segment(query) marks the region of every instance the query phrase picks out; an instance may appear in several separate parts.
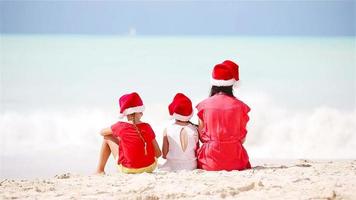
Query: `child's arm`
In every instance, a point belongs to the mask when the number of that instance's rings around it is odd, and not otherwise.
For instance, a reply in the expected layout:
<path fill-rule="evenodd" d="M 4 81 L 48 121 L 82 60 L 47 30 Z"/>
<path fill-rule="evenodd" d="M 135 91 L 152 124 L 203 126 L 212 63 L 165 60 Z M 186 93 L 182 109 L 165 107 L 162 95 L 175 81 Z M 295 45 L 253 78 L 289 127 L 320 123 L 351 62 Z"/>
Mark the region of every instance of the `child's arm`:
<path fill-rule="evenodd" d="M 112 130 L 109 126 L 109 128 L 102 129 L 100 133 L 102 136 L 111 135 L 113 134 Z"/>
<path fill-rule="evenodd" d="M 200 119 L 199 118 L 198 125 L 198 134 L 199 132 L 198 136 L 200 141 L 203 140 L 201 138 L 201 134 L 204 127 L 204 124 L 202 120 Z"/>
<path fill-rule="evenodd" d="M 152 141 L 152 143 L 154 147 L 155 153 L 155 157 L 158 158 L 161 156 L 161 151 L 157 142 L 154 138 Z"/>
<path fill-rule="evenodd" d="M 167 135 L 167 129 L 165 129 L 163 135 L 163 141 L 162 150 L 163 154 L 162 158 L 166 159 L 167 153 L 168 155 L 169 145 Z"/>

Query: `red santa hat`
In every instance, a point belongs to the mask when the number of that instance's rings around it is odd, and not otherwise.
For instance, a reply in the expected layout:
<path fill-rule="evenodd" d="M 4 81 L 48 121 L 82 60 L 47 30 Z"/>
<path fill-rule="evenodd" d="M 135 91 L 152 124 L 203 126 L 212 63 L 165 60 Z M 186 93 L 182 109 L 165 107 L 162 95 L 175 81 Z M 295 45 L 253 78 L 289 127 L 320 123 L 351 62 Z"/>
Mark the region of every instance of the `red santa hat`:
<path fill-rule="evenodd" d="M 169 113 L 172 117 L 174 119 L 181 121 L 189 121 L 193 115 L 193 112 L 192 103 L 190 99 L 188 97 L 181 93 L 177 93 L 174 98 L 170 105 L 168 107 Z"/>
<path fill-rule="evenodd" d="M 235 84 L 239 81 L 239 67 L 237 64 L 230 60 L 225 60 L 224 62 L 216 65 L 215 66 L 213 70 L 212 75 L 211 84 L 214 86 L 231 86 Z"/>
<path fill-rule="evenodd" d="M 121 117 L 123 117 L 133 113 L 139 113 L 144 111 L 145 109 L 143 102 L 139 95 L 135 92 L 132 93 L 123 95 L 124 96 L 121 96 L 119 100 L 120 110 Z"/>

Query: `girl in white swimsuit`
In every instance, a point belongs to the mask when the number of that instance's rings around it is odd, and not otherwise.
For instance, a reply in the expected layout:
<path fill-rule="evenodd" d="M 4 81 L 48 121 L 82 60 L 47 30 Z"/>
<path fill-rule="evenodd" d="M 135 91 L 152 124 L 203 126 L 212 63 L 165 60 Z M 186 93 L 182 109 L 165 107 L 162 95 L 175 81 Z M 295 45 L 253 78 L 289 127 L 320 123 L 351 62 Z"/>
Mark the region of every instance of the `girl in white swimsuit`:
<path fill-rule="evenodd" d="M 179 93 L 174 97 L 172 102 L 169 106 L 169 110 L 170 114 L 175 121 L 164 130 L 163 137 L 163 144 L 162 148 L 163 154 L 163 158 L 167 160 L 160 168 L 166 171 L 189 170 L 197 169 L 197 165 L 196 150 L 199 142 L 198 135 L 197 127 L 190 122 L 189 121 L 193 114 L 192 105 L 190 99 L 183 94 Z"/>

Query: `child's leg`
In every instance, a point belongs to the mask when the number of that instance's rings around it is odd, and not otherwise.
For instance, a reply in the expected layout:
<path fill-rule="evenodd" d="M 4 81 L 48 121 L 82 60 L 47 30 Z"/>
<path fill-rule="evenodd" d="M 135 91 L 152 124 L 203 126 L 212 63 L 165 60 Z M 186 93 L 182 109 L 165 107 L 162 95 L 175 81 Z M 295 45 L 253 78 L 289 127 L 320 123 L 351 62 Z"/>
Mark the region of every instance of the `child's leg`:
<path fill-rule="evenodd" d="M 100 153 L 99 161 L 96 174 L 97 173 L 104 173 L 105 166 L 110 155 L 111 152 L 116 160 L 118 157 L 118 141 L 115 137 L 111 136 L 113 135 L 103 136 L 103 141 Z"/>

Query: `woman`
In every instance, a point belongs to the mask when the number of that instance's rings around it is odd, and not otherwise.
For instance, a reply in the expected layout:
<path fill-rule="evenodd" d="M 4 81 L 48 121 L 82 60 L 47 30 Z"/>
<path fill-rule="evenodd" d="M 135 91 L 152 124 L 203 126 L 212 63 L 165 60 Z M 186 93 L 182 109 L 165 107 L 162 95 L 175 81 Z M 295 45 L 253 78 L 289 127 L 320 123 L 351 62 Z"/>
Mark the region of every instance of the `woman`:
<path fill-rule="evenodd" d="M 251 168 L 248 155 L 243 145 L 247 133 L 246 126 L 249 119 L 248 114 L 250 109 L 246 104 L 234 97 L 233 92 L 233 87 L 239 79 L 238 64 L 228 60 L 215 66 L 213 70 L 211 82 L 212 86 L 210 96 L 197 105 L 199 121 L 199 134 L 202 145 L 197 151 L 198 163 L 198 168 L 211 171 L 224 170 L 241 170 Z"/>

